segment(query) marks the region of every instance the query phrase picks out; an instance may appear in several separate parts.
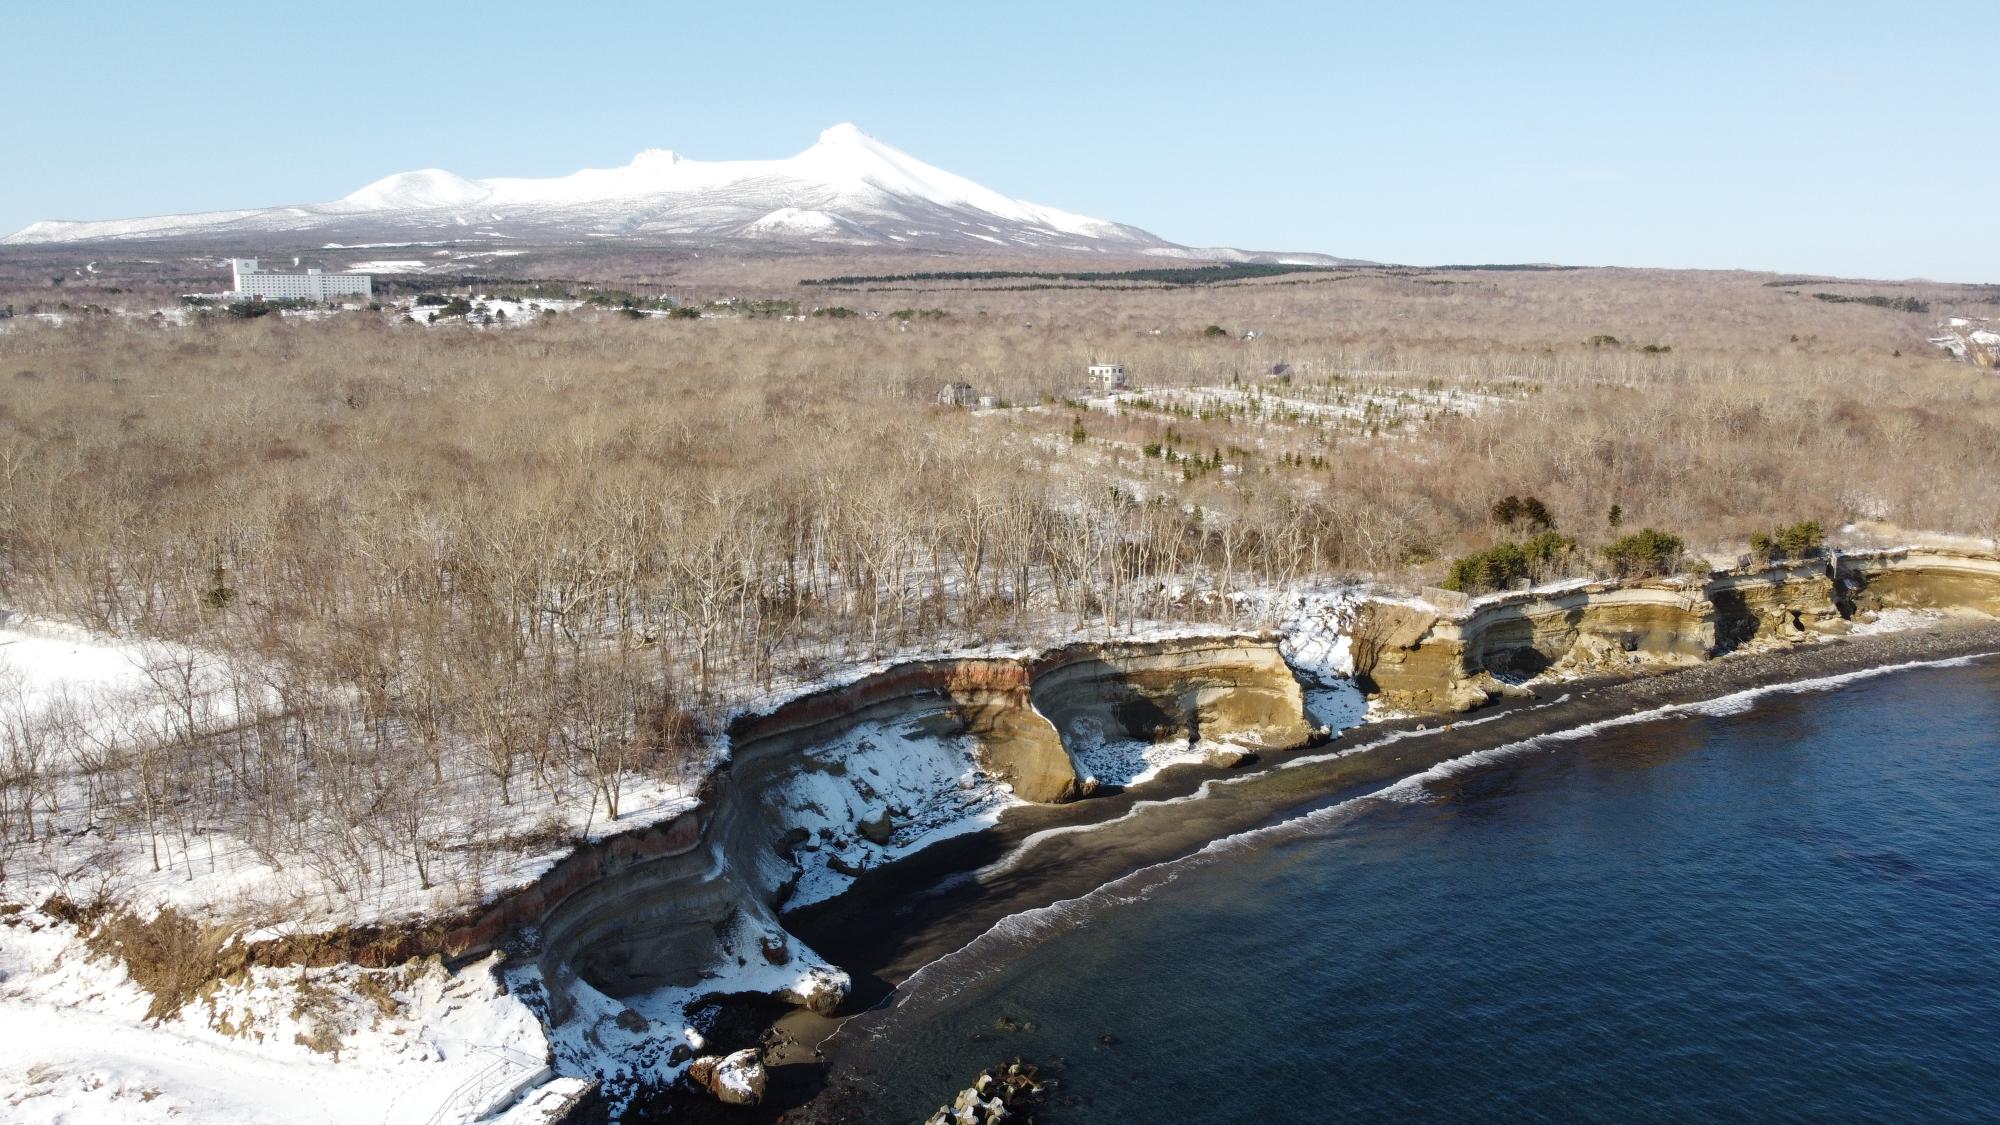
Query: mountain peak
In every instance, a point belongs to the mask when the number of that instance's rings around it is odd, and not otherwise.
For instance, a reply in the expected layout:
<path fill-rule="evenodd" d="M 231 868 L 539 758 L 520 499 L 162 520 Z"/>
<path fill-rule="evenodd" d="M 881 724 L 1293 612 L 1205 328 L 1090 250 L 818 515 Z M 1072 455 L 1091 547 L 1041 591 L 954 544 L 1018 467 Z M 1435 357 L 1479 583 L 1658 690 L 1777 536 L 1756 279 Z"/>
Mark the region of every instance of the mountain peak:
<path fill-rule="evenodd" d="M 822 131 L 816 143 L 793 159 L 806 161 L 826 170 L 842 172 L 854 177 L 897 176 L 896 169 L 919 168 L 936 171 L 915 158 L 867 133 L 852 123 L 840 123 Z"/>
<path fill-rule="evenodd" d="M 339 203 L 353 207 L 373 210 L 464 205 L 482 198 L 488 190 L 481 185 L 445 170 L 432 168 L 395 174 L 376 181 L 342 198 Z"/>
<path fill-rule="evenodd" d="M 825 129 L 819 135 L 819 145 L 831 146 L 871 142 L 876 140 L 852 122 L 844 122 Z"/>

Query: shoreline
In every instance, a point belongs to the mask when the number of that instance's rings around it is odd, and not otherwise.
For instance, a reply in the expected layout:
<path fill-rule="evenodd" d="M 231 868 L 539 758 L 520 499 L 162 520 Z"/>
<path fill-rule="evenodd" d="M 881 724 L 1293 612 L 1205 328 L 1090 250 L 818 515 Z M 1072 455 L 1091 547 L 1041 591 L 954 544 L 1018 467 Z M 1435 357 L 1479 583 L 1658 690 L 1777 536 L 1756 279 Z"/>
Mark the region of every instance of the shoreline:
<path fill-rule="evenodd" d="M 771 1116 L 814 1097 L 829 1077 L 819 1050 L 849 1018 L 878 1006 L 921 968 L 966 947 L 1006 917 L 1083 895 L 1144 868 L 1184 858 L 1217 840 L 1331 806 L 1456 759 L 1546 735 L 1671 707 L 1698 704 L 1733 694 L 1838 676 L 2000 652 L 2000 621 L 1951 618 L 1930 628 L 1828 639 L 1786 650 L 1734 653 L 1691 667 L 1535 686 L 1536 697 L 1504 701 L 1462 716 L 1401 718 L 1361 724 L 1322 744 L 1267 755 L 1234 771 L 1183 763 L 1126 790 L 1064 805 L 1015 807 L 991 827 L 940 843 L 864 875 L 838 897 L 783 915 L 788 930 L 850 975 L 854 985 L 847 1004 L 833 1017 L 789 1012 L 774 1025 L 781 1049 L 772 1069 Z"/>

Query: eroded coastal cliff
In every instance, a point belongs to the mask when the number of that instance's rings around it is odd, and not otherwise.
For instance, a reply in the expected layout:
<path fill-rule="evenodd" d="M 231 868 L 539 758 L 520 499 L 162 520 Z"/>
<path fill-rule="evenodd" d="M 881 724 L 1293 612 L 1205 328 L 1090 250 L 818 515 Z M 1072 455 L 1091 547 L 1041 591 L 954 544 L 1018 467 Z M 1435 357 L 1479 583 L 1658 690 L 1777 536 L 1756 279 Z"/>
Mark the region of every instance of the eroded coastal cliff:
<path fill-rule="evenodd" d="M 536 932 L 550 1018 L 558 1022 L 602 1008 L 601 996 L 622 1000 L 665 990 L 698 990 L 717 967 L 755 961 L 788 982 L 773 990 L 787 1002 L 829 1013 L 845 997 L 845 979 L 787 936 L 777 917 L 807 879 L 860 873 L 855 862 L 896 855 L 898 844 L 921 845 L 927 824 L 915 796 L 879 771 L 856 766 L 883 742 L 893 742 L 903 773 L 962 786 L 967 775 L 1005 783 L 1018 799 L 1046 803 L 1086 798 L 1100 785 L 1071 748 L 1113 737 L 1150 742 L 1173 736 L 1258 750 L 1302 746 L 1314 739 L 1300 687 L 1272 638 L 1224 637 L 1068 647 L 1034 657 L 914 661 L 734 722 L 729 763 L 713 780 L 699 809 L 668 825 L 590 847 L 556 869 L 533 891 L 510 899 L 456 936 L 460 954 L 522 927 Z"/>
<path fill-rule="evenodd" d="M 1717 572 L 1704 581 L 1681 578 L 1579 584 L 1565 588 L 1421 603 L 1372 601 L 1362 608 L 1355 632 L 1356 677 L 1384 705 L 1398 710 L 1448 713 L 1468 710 L 1515 691 L 1521 678 L 1553 669 L 1579 673 L 1640 671 L 1696 663 L 1726 654 L 1843 633 L 1889 609 L 2000 613 L 2000 559 L 1974 552 L 1934 548 L 1897 548 Z"/>
<path fill-rule="evenodd" d="M 912 661 L 739 718 L 729 727 L 729 762 L 709 780 L 698 807 L 672 820 L 581 847 L 531 886 L 433 934 L 447 956 L 474 956 L 512 939 L 529 957 L 558 1048 L 617 1053 L 617 1044 L 676 1043 L 650 1022 L 707 993 L 751 991 L 826 1014 L 845 1000 L 847 977 L 785 931 L 783 911 L 840 892 L 846 881 L 1016 801 L 1050 804 L 1089 799 L 1101 786 L 1083 751 L 1108 739 L 1210 743 L 1272 752 L 1309 745 L 1320 735 L 1307 716 L 1303 691 L 1275 636 L 1224 636 L 1071 646 L 1036 655 Z M 1685 579 L 1591 583 L 1463 600 L 1366 601 L 1349 632 L 1356 680 L 1387 709 L 1445 715 L 1515 692 L 1536 673 L 1631 675 L 1847 632 L 1892 611 L 2000 612 L 2000 557 L 1965 551 L 1913 548 L 1848 554 Z M 671 1069 L 664 1045 L 647 1057 Z"/>

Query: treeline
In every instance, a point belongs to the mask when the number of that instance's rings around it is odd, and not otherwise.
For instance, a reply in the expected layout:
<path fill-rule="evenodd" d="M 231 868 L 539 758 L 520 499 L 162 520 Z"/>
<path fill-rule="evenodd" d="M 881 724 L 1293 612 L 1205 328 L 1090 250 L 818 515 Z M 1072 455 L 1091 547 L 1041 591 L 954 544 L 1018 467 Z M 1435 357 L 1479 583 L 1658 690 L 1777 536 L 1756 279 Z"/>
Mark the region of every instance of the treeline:
<path fill-rule="evenodd" d="M 1452 264 L 1429 267 L 1434 270 L 1443 271 L 1516 272 L 1565 272 L 1582 270 L 1590 267 L 1539 263 L 1487 263 L 1485 264 Z"/>
<path fill-rule="evenodd" d="M 1927 302 L 1913 296 L 1893 297 L 1878 295 L 1855 296 L 1824 292 L 1816 292 L 1811 295 L 1819 301 L 1838 304 L 1857 304 L 1912 313 L 1928 313 L 1931 307 Z"/>
<path fill-rule="evenodd" d="M 1042 271 L 996 270 L 940 271 L 882 275 L 855 275 L 802 279 L 799 284 L 809 286 L 848 286 L 875 283 L 947 281 L 994 281 L 1023 280 L 1150 283 L 1171 286 L 1195 286 L 1308 272 L 1329 272 L 1331 267 L 1296 264 L 1222 263 L 1213 265 L 1152 268 L 1117 271 Z"/>

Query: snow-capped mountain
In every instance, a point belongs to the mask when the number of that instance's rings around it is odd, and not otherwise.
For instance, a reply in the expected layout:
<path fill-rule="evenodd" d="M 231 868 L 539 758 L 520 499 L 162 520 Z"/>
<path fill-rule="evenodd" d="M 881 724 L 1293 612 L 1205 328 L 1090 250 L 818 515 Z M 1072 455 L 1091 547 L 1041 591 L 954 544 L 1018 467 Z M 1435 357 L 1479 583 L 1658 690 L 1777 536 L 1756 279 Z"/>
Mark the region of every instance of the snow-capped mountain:
<path fill-rule="evenodd" d="M 1224 259 L 1236 252 L 1189 250 L 1134 227 L 1016 200 L 923 162 L 844 123 L 824 131 L 813 146 L 785 160 L 700 162 L 663 150 L 648 150 L 621 168 L 586 169 L 564 177 L 469 179 L 433 168 L 392 175 L 329 203 L 102 221 L 42 221 L 0 240 L 4 244 L 279 237 L 351 244 L 418 240 L 570 242 L 587 239 L 617 239 L 650 244 L 947 250 L 987 249 L 1097 251 Z"/>

